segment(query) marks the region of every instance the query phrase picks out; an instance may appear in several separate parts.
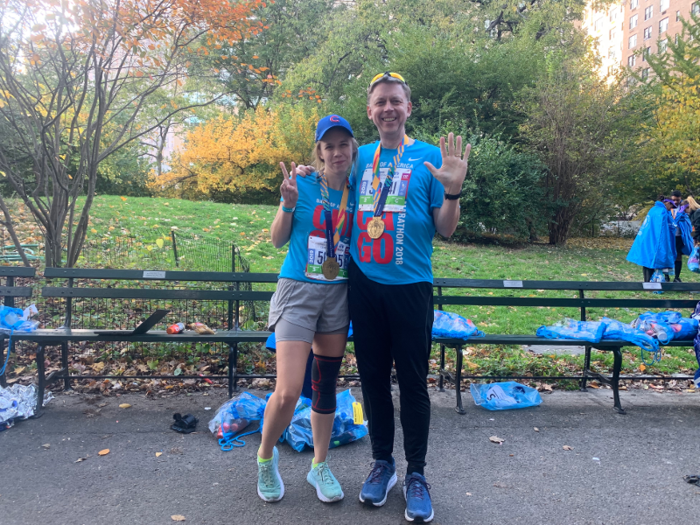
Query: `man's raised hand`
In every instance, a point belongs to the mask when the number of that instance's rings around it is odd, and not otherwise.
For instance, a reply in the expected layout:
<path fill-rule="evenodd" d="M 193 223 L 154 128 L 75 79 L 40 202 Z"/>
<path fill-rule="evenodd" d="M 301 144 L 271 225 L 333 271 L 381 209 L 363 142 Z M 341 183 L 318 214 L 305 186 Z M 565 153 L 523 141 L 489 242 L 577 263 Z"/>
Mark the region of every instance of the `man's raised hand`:
<path fill-rule="evenodd" d="M 468 160 L 471 149 L 471 144 L 466 145 L 463 157 L 462 154 L 462 137 L 458 136 L 455 143 L 454 133 L 449 133 L 446 146 L 446 141 L 444 135 L 440 140 L 440 148 L 442 156 L 442 165 L 440 169 L 435 168 L 430 162 L 424 162 L 424 164 L 435 178 L 442 183 L 447 194 L 457 194 L 461 191 L 463 183 L 465 179 L 468 167 Z"/>
<path fill-rule="evenodd" d="M 296 178 L 297 176 L 297 168 L 294 162 L 291 163 L 291 178 L 284 163 L 280 161 L 280 166 L 283 173 L 283 181 L 281 185 L 281 193 L 283 200 L 283 205 L 289 208 L 293 208 L 296 206 L 298 199 L 298 191 Z"/>

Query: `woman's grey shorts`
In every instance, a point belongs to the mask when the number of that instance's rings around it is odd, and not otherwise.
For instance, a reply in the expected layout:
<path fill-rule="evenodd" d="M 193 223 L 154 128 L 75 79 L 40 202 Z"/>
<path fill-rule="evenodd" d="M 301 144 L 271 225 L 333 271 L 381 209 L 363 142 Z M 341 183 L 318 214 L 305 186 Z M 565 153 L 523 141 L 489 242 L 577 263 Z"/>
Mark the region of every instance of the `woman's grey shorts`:
<path fill-rule="evenodd" d="M 349 314 L 347 302 L 347 283 L 333 284 L 310 283 L 283 278 L 278 280 L 277 289 L 270 302 L 269 324 L 270 330 L 275 331 L 277 341 L 294 341 L 303 340 L 311 344 L 315 333 L 329 334 L 346 332 L 349 322 Z"/>

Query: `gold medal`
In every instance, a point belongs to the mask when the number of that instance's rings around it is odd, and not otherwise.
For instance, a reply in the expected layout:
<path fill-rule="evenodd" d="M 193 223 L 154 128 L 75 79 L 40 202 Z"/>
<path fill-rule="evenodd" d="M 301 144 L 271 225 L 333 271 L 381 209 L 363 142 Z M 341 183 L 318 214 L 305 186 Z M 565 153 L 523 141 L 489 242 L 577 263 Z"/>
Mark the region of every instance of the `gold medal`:
<path fill-rule="evenodd" d="M 379 217 L 373 217 L 370 221 L 368 225 L 368 230 L 369 236 L 373 239 L 377 239 L 381 237 L 384 231 L 385 227 L 383 220 Z"/>
<path fill-rule="evenodd" d="M 334 257 L 328 257 L 324 262 L 322 266 L 322 272 L 324 276 L 327 280 L 333 280 L 339 275 L 340 269 L 339 265 Z"/>

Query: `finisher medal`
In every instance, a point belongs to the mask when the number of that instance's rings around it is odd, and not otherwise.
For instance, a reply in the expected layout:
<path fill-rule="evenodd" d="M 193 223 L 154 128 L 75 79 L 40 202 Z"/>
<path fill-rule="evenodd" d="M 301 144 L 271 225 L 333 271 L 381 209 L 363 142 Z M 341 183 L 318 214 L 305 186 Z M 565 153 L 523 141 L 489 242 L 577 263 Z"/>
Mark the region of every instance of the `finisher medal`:
<path fill-rule="evenodd" d="M 382 235 L 384 231 L 385 227 L 383 220 L 379 217 L 373 217 L 368 224 L 368 232 L 369 236 L 373 239 L 379 239 Z"/>
<path fill-rule="evenodd" d="M 385 225 L 382 219 L 383 210 L 392 184 L 394 174 L 404 152 L 405 144 L 410 140 L 405 134 L 393 159 L 393 163 L 389 166 L 389 170 L 383 184 L 380 189 L 380 159 L 382 147 L 380 141 L 375 152 L 373 163 L 373 175 L 372 186 L 374 194 L 374 210 L 373 217 L 368 224 L 368 233 L 371 238 L 375 240 L 380 238 L 383 234 L 385 229 Z"/>
<path fill-rule="evenodd" d="M 334 257 L 328 257 L 324 262 L 322 266 L 322 272 L 324 276 L 327 280 L 333 280 L 339 275 L 340 269 L 339 265 Z"/>

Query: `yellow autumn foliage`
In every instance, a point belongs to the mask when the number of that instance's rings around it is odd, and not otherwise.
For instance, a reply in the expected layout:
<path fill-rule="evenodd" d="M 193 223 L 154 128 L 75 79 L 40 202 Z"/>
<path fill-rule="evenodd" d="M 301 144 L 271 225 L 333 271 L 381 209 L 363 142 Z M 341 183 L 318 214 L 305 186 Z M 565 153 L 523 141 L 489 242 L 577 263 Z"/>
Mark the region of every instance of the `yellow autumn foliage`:
<path fill-rule="evenodd" d="M 196 127 L 187 134 L 184 149 L 175 155 L 171 163 L 171 170 L 151 182 L 151 189 L 158 193 L 193 199 L 212 198 L 216 200 L 260 202 L 276 198 L 282 178 L 279 162 L 309 163 L 314 142 L 315 127 L 319 117 L 319 109 L 297 105 L 271 109 L 259 107 L 240 116 L 221 115 Z"/>

